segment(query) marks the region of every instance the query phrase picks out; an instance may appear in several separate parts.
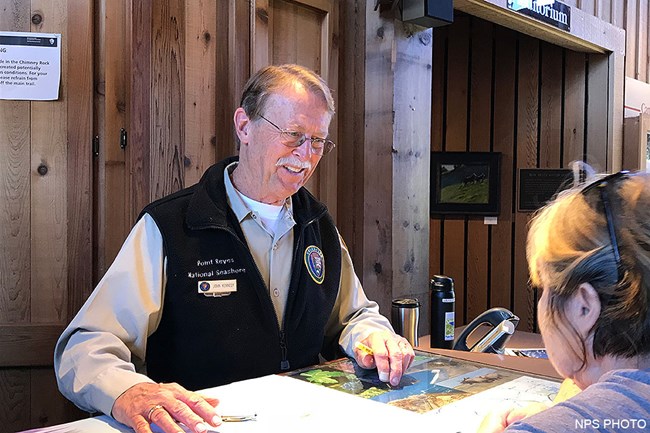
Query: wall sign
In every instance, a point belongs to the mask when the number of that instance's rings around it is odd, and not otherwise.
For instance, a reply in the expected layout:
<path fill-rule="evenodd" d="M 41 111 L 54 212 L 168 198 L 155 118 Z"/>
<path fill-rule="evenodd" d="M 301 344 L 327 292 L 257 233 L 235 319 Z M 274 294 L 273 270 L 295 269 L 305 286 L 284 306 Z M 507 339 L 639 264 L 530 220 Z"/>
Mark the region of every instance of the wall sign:
<path fill-rule="evenodd" d="M 573 185 L 573 171 L 570 169 L 552 169 L 530 168 L 521 168 L 519 171 L 519 197 L 518 210 L 521 212 L 532 212 L 542 207 L 555 197 L 556 193 Z"/>
<path fill-rule="evenodd" d="M 13 100 L 58 100 L 61 74 L 61 34 L 53 34 L 22 32 L 0 32 L 0 99 Z"/>
<path fill-rule="evenodd" d="M 508 0 L 507 5 L 508 8 L 546 23 L 565 31 L 570 31 L 570 24 L 571 18 L 570 7 L 557 1 L 541 0 Z"/>

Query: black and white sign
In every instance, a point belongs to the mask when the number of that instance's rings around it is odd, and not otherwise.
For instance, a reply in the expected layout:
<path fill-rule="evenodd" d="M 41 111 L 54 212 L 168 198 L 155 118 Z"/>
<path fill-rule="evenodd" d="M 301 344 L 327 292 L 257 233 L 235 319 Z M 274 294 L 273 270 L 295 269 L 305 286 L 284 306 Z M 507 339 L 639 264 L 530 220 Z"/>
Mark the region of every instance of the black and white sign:
<path fill-rule="evenodd" d="M 58 100 L 61 73 L 61 34 L 32 33 L 28 32 L 0 32 L 0 99 L 13 100 Z"/>
<path fill-rule="evenodd" d="M 546 23 L 565 31 L 570 31 L 571 11 L 570 7 L 557 1 L 549 0 L 508 0 L 507 5 L 508 8 Z"/>

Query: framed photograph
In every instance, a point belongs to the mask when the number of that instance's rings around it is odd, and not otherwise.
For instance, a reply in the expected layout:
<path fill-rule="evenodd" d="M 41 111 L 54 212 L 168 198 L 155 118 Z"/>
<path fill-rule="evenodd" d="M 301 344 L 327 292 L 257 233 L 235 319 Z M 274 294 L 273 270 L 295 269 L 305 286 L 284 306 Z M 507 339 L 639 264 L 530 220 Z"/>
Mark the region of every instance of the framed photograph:
<path fill-rule="evenodd" d="M 431 152 L 430 205 L 430 212 L 431 216 L 443 214 L 454 215 L 474 215 L 495 216 L 499 214 L 499 198 L 500 164 L 501 154 L 497 152 Z"/>

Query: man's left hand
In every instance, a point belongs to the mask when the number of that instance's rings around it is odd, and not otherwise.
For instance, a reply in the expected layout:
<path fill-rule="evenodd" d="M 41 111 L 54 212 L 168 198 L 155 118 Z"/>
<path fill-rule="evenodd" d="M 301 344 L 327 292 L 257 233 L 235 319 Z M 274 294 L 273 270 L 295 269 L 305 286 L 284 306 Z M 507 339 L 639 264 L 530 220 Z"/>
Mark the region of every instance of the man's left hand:
<path fill-rule="evenodd" d="M 413 360 L 415 355 L 412 347 L 406 339 L 396 334 L 385 331 L 376 331 L 360 342 L 373 350 L 373 354 L 371 355 L 358 348 L 354 349 L 355 359 L 360 366 L 368 369 L 376 367 L 378 371 L 379 379 L 384 382 L 388 382 L 393 386 L 397 386 L 399 383 L 403 374 L 408 368 Z"/>

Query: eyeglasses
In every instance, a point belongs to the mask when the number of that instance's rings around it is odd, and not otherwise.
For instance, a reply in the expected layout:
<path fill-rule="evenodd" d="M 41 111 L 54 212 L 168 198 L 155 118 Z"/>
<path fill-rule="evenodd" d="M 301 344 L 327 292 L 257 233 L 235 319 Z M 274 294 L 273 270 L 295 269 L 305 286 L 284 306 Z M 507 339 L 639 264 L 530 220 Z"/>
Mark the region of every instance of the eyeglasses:
<path fill-rule="evenodd" d="M 311 148 L 313 153 L 321 156 L 327 154 L 335 147 L 335 143 L 328 139 L 315 137 L 308 138 L 304 133 L 296 131 L 281 128 L 271 121 L 260 114 L 260 117 L 274 127 L 280 134 L 282 143 L 286 146 L 292 148 L 300 147 L 305 141 L 309 140 L 311 144 Z"/>
<path fill-rule="evenodd" d="M 610 240 L 617 267 L 618 277 L 618 281 L 620 281 L 622 276 L 621 267 L 621 260 L 616 233 L 615 226 L 608 194 L 607 187 L 618 181 L 629 177 L 630 171 L 624 170 L 619 172 L 612 174 L 606 176 L 593 182 L 582 189 L 581 193 L 585 196 L 591 191 L 598 190 L 605 214 L 608 230 Z"/>

